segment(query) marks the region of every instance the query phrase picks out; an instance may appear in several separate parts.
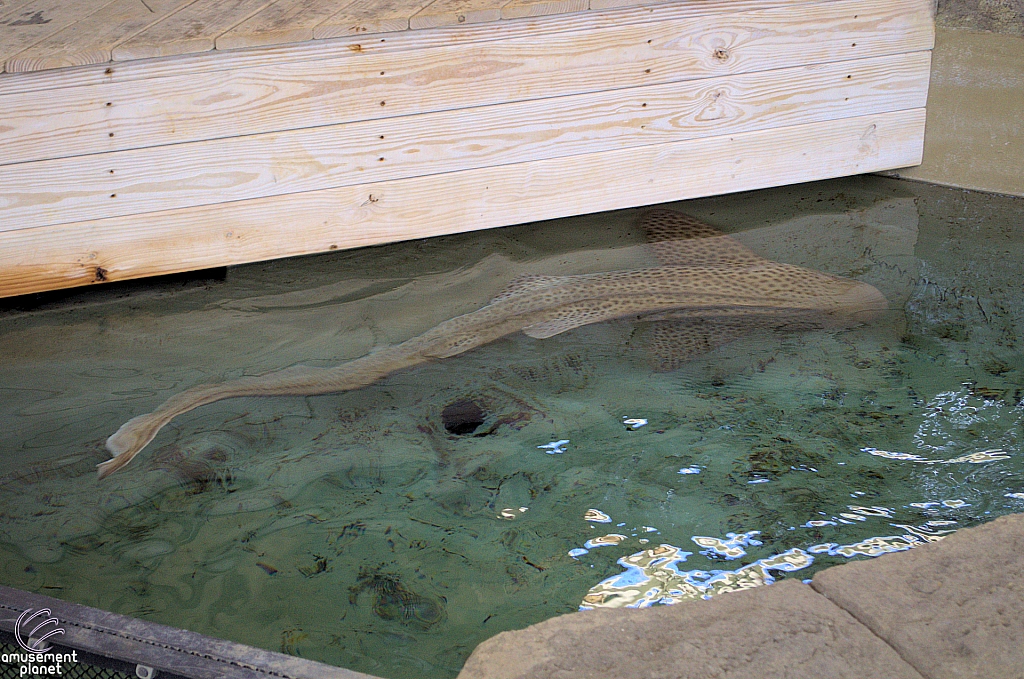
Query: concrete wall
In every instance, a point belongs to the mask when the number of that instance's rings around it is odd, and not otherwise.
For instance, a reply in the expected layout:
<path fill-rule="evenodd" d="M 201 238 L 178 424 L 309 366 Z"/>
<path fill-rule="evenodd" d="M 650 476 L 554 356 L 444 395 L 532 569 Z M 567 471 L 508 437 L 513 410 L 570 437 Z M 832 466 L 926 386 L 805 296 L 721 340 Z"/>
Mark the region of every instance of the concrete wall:
<path fill-rule="evenodd" d="M 936 42 L 933 58 L 923 163 L 917 167 L 890 173 L 896 176 L 973 189 L 1024 196 L 1024 0 L 940 0 L 938 5 Z"/>

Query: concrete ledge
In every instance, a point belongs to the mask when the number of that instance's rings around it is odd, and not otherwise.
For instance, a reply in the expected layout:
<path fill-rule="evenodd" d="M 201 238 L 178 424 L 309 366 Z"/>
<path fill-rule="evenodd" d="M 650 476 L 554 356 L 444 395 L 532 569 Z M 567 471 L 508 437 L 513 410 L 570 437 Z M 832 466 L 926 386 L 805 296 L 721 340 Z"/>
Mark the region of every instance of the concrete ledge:
<path fill-rule="evenodd" d="M 1024 515 L 1011 515 L 973 529 L 958 532 L 937 544 L 887 558 L 853 563 L 819 572 L 813 579 L 812 588 L 854 616 L 929 679 L 1024 677 L 1024 645 L 1020 642 L 1024 624 Z"/>
<path fill-rule="evenodd" d="M 906 552 L 831 568 L 816 574 L 812 588 L 792 580 L 775 585 L 667 607 L 586 611 L 558 617 L 519 631 L 502 633 L 477 647 L 458 679 L 666 677 L 736 679 L 752 677 L 901 679 L 907 677 L 934 679 L 970 677 L 1004 679 L 1024 677 L 1024 648 L 1019 643 L 1024 624 L 1024 515 L 1013 515 L 978 528 L 962 530 L 944 540 Z"/>

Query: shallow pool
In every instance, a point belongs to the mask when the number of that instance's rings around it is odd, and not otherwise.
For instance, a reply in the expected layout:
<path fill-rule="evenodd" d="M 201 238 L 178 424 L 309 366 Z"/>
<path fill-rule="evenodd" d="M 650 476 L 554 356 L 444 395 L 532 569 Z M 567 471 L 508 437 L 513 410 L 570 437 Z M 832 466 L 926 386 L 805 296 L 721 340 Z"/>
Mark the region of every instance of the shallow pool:
<path fill-rule="evenodd" d="M 320 396 L 231 399 L 177 417 L 129 466 L 98 484 L 94 466 L 108 457 L 102 442 L 122 424 L 188 387 L 297 365 L 332 366 L 419 335 L 449 318 L 477 310 L 521 274 L 566 275 L 645 268 L 658 264 L 632 210 L 231 269 L 225 279 L 135 285 L 6 304 L 0 326 L 0 583 L 391 678 L 454 676 L 475 645 L 496 633 L 584 607 L 656 605 L 810 574 L 823 567 L 928 543 L 952 531 L 1024 509 L 1024 201 L 870 176 L 674 204 L 731 235 L 763 258 L 870 282 L 889 299 L 889 312 L 865 325 L 837 330 L 757 331 L 675 366 L 651 324 L 612 320 L 538 340 L 516 333 L 469 352 L 395 374 L 361 390 Z"/>

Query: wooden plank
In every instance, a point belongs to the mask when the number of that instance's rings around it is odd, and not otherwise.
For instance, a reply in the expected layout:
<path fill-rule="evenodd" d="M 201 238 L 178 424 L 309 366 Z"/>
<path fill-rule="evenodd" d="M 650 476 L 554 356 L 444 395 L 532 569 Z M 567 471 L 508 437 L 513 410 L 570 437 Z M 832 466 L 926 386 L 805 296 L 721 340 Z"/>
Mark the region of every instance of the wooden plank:
<path fill-rule="evenodd" d="M 569 13 L 586 11 L 589 7 L 589 0 L 512 0 L 502 7 L 502 18 L 508 19 Z"/>
<path fill-rule="evenodd" d="M 4 19 L 15 10 L 34 1 L 35 0 L 0 0 L 0 20 Z"/>
<path fill-rule="evenodd" d="M 120 42 L 126 40 L 195 0 L 116 0 L 90 16 L 50 36 L 7 60 L 6 72 L 25 72 L 110 62 L 112 49 Z"/>
<path fill-rule="evenodd" d="M 187 209 L 7 232 L 0 236 L 0 297 L 12 295 L 326 251 L 690 198 L 909 166 L 920 162 L 925 110 L 912 110 L 590 154 Z"/>
<path fill-rule="evenodd" d="M 662 143 L 925 106 L 929 78 L 930 52 L 878 58 L 556 98 L 245 137 L 4 166 L 0 166 L 0 231 L 210 204 L 497 165 Z"/>
<path fill-rule="evenodd" d="M 66 69 L 59 72 L 0 73 L 0 95 L 135 81 L 176 75 L 185 72 L 195 75 L 225 71 L 245 71 L 271 65 L 343 59 L 361 59 L 368 55 L 445 46 L 462 45 L 529 36 L 540 39 L 544 36 L 567 32 L 580 32 L 612 26 L 660 22 L 723 13 L 818 3 L 823 0 L 704 0 L 698 3 L 673 1 L 660 6 L 539 17 L 458 27 L 443 27 L 395 33 L 379 39 L 362 36 L 265 47 L 261 49 L 179 55 L 172 59 L 121 61 L 110 65 Z"/>
<path fill-rule="evenodd" d="M 374 34 L 408 30 L 410 18 L 429 4 L 433 0 L 355 0 L 314 28 L 313 34 L 315 39 L 319 39 L 367 34 Z"/>
<path fill-rule="evenodd" d="M 0 61 L 5 63 L 9 58 L 30 47 L 51 35 L 100 10 L 113 0 L 100 0 L 72 2 L 65 0 L 37 0 L 7 13 L 0 22 Z"/>
<path fill-rule="evenodd" d="M 62 157 L 354 121 L 605 90 L 609 84 L 628 87 L 929 49 L 932 43 L 931 0 L 840 0 L 732 15 L 603 28 L 592 31 L 402 51 L 331 61 L 299 62 L 250 70 L 193 74 L 0 97 L 0 109 L 6 111 L 0 137 L 6 163 Z"/>
<path fill-rule="evenodd" d="M 216 38 L 271 4 L 272 0 L 197 0 L 182 11 L 175 13 L 114 48 L 111 55 L 116 60 L 139 59 L 208 51 L 214 49 Z"/>
<path fill-rule="evenodd" d="M 219 37 L 216 42 L 217 49 L 230 49 L 297 42 L 313 40 L 313 28 L 340 10 L 350 0 L 279 0 Z"/>
<path fill-rule="evenodd" d="M 489 22 L 501 19 L 501 6 L 507 0 L 436 0 L 415 15 L 410 20 L 410 29 L 417 29 Z"/>
<path fill-rule="evenodd" d="M 628 7 L 634 7 L 638 6 L 645 7 L 667 3 L 676 1 L 674 0 L 590 0 L 590 10 L 604 10 Z"/>

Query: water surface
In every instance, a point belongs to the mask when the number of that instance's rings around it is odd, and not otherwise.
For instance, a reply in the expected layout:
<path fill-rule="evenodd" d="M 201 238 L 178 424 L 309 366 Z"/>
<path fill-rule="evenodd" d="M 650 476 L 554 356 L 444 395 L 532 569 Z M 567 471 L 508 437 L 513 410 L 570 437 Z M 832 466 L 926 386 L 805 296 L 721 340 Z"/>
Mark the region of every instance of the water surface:
<path fill-rule="evenodd" d="M 6 305 L 0 326 L 0 583 L 395 679 L 454 676 L 475 644 L 497 633 L 583 607 L 651 605 L 716 594 L 787 577 L 805 579 L 822 567 L 915 546 L 1024 507 L 1024 355 L 1024 201 L 874 177 L 839 180 L 675 204 L 734 236 L 763 257 L 870 282 L 890 299 L 891 310 L 870 325 L 834 332 L 754 333 L 667 373 L 653 370 L 646 324 L 618 322 L 589 326 L 542 341 L 516 334 L 465 354 L 389 377 L 370 388 L 331 396 L 225 400 L 178 417 L 128 468 L 97 484 L 94 464 L 107 458 L 102 443 L 121 424 L 187 387 L 301 364 L 327 367 L 409 338 L 451 317 L 480 308 L 518 274 L 561 275 L 637 268 L 654 264 L 631 210 L 230 269 L 225 279 L 108 288 Z"/>

